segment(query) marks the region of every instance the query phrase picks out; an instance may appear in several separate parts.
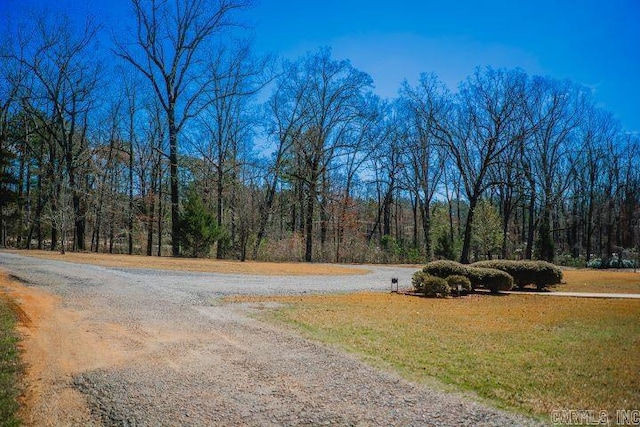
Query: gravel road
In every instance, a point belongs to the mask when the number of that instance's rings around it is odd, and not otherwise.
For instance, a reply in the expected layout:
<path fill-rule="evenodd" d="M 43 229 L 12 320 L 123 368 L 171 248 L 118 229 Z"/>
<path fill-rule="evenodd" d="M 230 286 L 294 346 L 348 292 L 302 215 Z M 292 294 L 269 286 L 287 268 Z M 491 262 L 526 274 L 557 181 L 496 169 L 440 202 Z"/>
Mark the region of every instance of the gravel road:
<path fill-rule="evenodd" d="M 0 252 L 0 267 L 21 280 L 31 289 L 53 294 L 60 299 L 60 309 L 74 314 L 73 326 L 81 338 L 69 350 L 72 361 L 92 356 L 100 362 L 77 364 L 68 369 L 69 375 L 58 375 L 50 386 L 58 390 L 68 388 L 80 393 L 87 411 L 57 417 L 57 424 L 123 426 L 224 426 L 373 425 L 494 426 L 539 425 L 534 421 L 489 407 L 466 396 L 444 392 L 404 380 L 392 373 L 380 371 L 335 348 L 303 339 L 293 332 L 256 320 L 251 314 L 266 307 L 261 304 L 219 304 L 219 296 L 238 294 L 292 294 L 366 290 L 387 291 L 392 276 L 408 287 L 413 269 L 394 267 L 370 267 L 370 275 L 283 277 L 170 272 L 157 270 L 119 269 L 36 259 Z M 109 344 L 96 347 L 86 337 Z M 50 356 L 66 357 L 63 349 Z"/>

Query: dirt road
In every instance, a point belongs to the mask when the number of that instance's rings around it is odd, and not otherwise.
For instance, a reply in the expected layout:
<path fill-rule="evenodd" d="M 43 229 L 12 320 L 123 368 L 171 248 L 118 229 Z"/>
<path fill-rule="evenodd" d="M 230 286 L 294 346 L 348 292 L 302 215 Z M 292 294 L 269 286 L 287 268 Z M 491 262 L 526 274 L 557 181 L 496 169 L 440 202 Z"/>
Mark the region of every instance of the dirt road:
<path fill-rule="evenodd" d="M 318 277 L 277 277 L 187 273 L 109 268 L 29 258 L 0 252 L 0 268 L 22 281 L 5 289 L 21 303 L 29 320 L 23 325 L 25 360 L 28 366 L 24 418 L 28 425 L 105 425 L 109 426 L 204 425 L 436 425 L 440 426 L 481 425 L 536 425 L 529 420 L 482 405 L 467 397 L 441 392 L 400 379 L 395 374 L 379 371 L 338 350 L 303 339 L 292 332 L 254 319 L 249 314 L 268 307 L 258 304 L 221 304 L 218 299 L 222 295 L 325 292 L 388 289 L 391 277 L 396 277 L 407 286 L 414 269 L 372 267 L 369 275 Z"/>

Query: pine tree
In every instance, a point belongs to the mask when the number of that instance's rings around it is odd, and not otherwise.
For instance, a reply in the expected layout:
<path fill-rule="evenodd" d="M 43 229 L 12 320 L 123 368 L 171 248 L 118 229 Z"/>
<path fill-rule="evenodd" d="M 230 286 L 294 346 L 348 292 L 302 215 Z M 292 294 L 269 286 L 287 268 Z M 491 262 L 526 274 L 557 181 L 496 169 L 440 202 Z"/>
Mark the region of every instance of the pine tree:
<path fill-rule="evenodd" d="M 205 205 L 202 199 L 195 189 L 191 188 L 188 193 L 182 209 L 180 213 L 180 243 L 185 254 L 192 257 L 204 257 L 208 256 L 212 246 L 223 236 L 222 230 L 217 226 L 215 216 Z"/>

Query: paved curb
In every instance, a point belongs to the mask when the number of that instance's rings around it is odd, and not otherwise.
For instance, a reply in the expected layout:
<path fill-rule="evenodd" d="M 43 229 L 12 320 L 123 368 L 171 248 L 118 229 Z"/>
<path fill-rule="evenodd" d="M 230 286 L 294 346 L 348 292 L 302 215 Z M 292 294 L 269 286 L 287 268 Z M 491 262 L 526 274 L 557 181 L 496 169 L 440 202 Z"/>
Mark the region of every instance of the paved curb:
<path fill-rule="evenodd" d="M 524 295 L 535 295 L 546 296 L 567 297 L 590 298 L 618 299 L 640 299 L 640 294 L 609 293 L 593 293 L 571 292 L 537 292 L 515 291 L 502 291 L 501 293 L 509 294 Z"/>

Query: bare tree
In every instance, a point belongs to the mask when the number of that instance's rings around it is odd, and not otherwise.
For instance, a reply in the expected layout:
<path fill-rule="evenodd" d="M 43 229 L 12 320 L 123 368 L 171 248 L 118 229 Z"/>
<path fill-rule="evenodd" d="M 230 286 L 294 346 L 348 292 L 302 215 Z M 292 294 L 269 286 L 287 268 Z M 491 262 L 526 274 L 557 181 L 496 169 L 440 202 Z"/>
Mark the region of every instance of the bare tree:
<path fill-rule="evenodd" d="M 377 203 L 377 210 L 374 222 L 367 235 L 367 240 L 370 241 L 377 234 L 382 245 L 387 245 L 392 235 L 392 211 L 396 196 L 402 185 L 403 172 L 405 167 L 403 154 L 404 142 L 407 138 L 407 129 L 403 122 L 405 118 L 400 114 L 397 103 L 393 105 L 386 105 L 382 123 L 382 133 L 380 137 L 380 142 L 376 144 L 374 153 L 370 158 L 370 166 L 373 170 L 375 190 Z"/>
<path fill-rule="evenodd" d="M 334 172 L 342 183 L 339 189 L 340 193 L 337 197 L 338 211 L 334 213 L 335 233 L 335 262 L 341 262 L 341 252 L 345 238 L 354 236 L 346 236 L 347 231 L 355 232 L 353 221 L 355 203 L 354 188 L 359 173 L 384 141 L 385 130 L 382 118 L 385 104 L 375 96 L 369 96 L 367 100 L 364 113 L 353 124 L 343 137 L 352 143 L 347 145 L 336 155 L 335 160 L 336 167 Z"/>
<path fill-rule="evenodd" d="M 474 74 L 461 84 L 457 99 L 457 105 L 446 124 L 438 124 L 436 135 L 447 149 L 459 171 L 469 206 L 465 227 L 460 262 L 469 263 L 474 212 L 477 204 L 484 192 L 494 184 L 489 178 L 490 169 L 498 166 L 502 154 L 513 144 L 521 144 L 528 131 L 521 125 L 522 109 L 525 93 L 526 76 L 521 70 L 496 70 L 488 68 L 483 72 L 477 68 Z"/>
<path fill-rule="evenodd" d="M 164 173 L 164 164 L 166 159 L 163 153 L 167 151 L 164 148 L 166 132 L 161 119 L 162 110 L 157 101 L 146 107 L 146 121 L 144 125 L 143 137 L 137 140 L 138 145 L 135 151 L 137 155 L 138 178 L 140 183 L 144 212 L 144 218 L 147 230 L 146 255 L 151 256 L 153 252 L 153 240 L 156 218 L 157 214 L 158 231 L 157 235 L 158 247 L 157 254 L 161 256 L 162 240 L 162 177 Z"/>
<path fill-rule="evenodd" d="M 306 90 L 305 85 L 291 86 L 288 79 L 279 78 L 273 93 L 266 105 L 267 115 L 267 134 L 276 142 L 272 160 L 264 175 L 265 183 L 265 190 L 264 201 L 260 207 L 260 216 L 256 241 L 252 253 L 252 258 L 257 259 L 259 247 L 265 236 L 268 223 L 271 216 L 276 195 L 277 186 L 282 177 L 286 161 L 290 155 L 294 140 L 300 136 L 304 124 L 303 105 L 303 97 Z"/>
<path fill-rule="evenodd" d="M 122 112 L 124 99 L 120 97 L 111 100 L 105 120 L 105 135 L 95 135 L 94 145 L 93 162 L 95 166 L 95 180 L 94 191 L 96 200 L 94 204 L 94 220 L 91 244 L 91 251 L 99 252 L 101 234 L 103 230 L 105 205 L 116 202 L 115 195 L 118 191 L 113 188 L 119 165 L 117 158 L 121 148 L 120 127 L 122 119 Z M 112 226 L 112 221 L 105 221 Z M 111 211 L 116 210 L 112 206 Z"/>
<path fill-rule="evenodd" d="M 14 198 L 13 192 L 8 188 L 14 179 L 8 169 L 16 153 L 10 148 L 10 120 L 15 113 L 19 104 L 19 93 L 21 85 L 25 78 L 26 67 L 19 61 L 15 61 L 15 58 L 20 58 L 20 54 L 11 51 L 18 48 L 14 43 L 10 34 L 3 35 L 4 41 L 0 47 L 0 152 L 3 157 L 0 161 L 0 247 L 6 246 L 6 233 L 5 208 L 8 201 Z M 17 212 L 19 225 L 23 217 L 21 204 L 22 196 L 22 185 L 23 179 L 18 179 L 18 205 Z M 21 165 L 19 169 L 21 175 L 24 169 L 26 153 L 23 146 L 23 154 L 20 158 Z M 17 230 L 19 243 L 22 229 L 20 225 Z"/>
<path fill-rule="evenodd" d="M 405 82 L 401 90 L 401 99 L 404 105 L 407 123 L 410 128 L 407 136 L 405 154 L 411 167 L 408 176 L 408 181 L 420 208 L 424 240 L 424 248 L 427 259 L 432 259 L 433 251 L 431 239 L 431 203 L 439 187 L 444 167 L 444 154 L 436 137 L 438 127 L 443 125 L 451 106 L 450 98 L 447 90 L 434 74 L 422 74 L 418 86 L 413 89 Z"/>
<path fill-rule="evenodd" d="M 191 118 L 198 115 L 207 105 L 202 102 L 202 95 L 210 90 L 213 81 L 203 69 L 203 55 L 212 39 L 223 30 L 235 25 L 232 19 L 233 12 L 246 6 L 246 2 L 239 0 L 180 0 L 176 1 L 158 0 L 132 0 L 136 24 L 136 37 L 132 44 L 119 40 L 116 54 L 129 63 L 149 81 L 166 115 L 169 143 L 170 185 L 171 198 L 172 252 L 173 256 L 180 255 L 179 236 L 179 212 L 178 137 L 186 122 Z"/>
<path fill-rule="evenodd" d="M 285 105 L 294 104 L 296 113 L 287 117 L 300 125 L 294 127 L 294 134 L 292 140 L 292 154 L 300 166 L 300 170 L 292 172 L 302 185 L 305 193 L 304 230 L 305 234 L 305 261 L 311 262 L 313 258 L 313 226 L 315 209 L 322 179 L 333 158 L 346 146 L 352 143 L 346 136 L 349 128 L 363 114 L 365 102 L 364 94 L 372 83 L 370 76 L 356 69 L 347 61 L 338 61 L 331 59 L 331 51 L 325 48 L 313 54 L 308 54 L 296 62 L 286 64 L 284 74 L 280 77 L 282 93 L 294 95 L 289 99 L 284 98 Z M 282 110 L 291 110 L 291 106 L 283 106 Z"/>
<path fill-rule="evenodd" d="M 637 167 L 637 159 L 640 158 L 640 136 L 632 134 L 627 134 L 622 136 L 623 140 L 621 151 L 623 154 L 621 169 L 622 175 L 621 180 L 623 188 L 621 190 L 620 206 L 621 216 L 619 223 L 620 231 L 620 238 L 617 244 L 628 249 L 638 248 L 640 244 L 640 239 L 638 235 L 640 224 L 640 194 L 640 168 Z"/>
<path fill-rule="evenodd" d="M 233 46 L 220 47 L 207 68 L 212 77 L 211 91 L 203 96 L 209 106 L 201 112 L 199 123 L 203 130 L 203 135 L 191 144 L 206 163 L 205 174 L 206 185 L 213 185 L 211 205 L 215 208 L 217 225 L 220 230 L 229 225 L 231 242 L 235 241 L 235 214 L 237 210 L 233 198 L 238 186 L 239 169 L 244 160 L 240 154 L 247 151 L 244 146 L 250 143 L 254 126 L 255 115 L 251 103 L 252 98 L 269 80 L 269 57 L 257 59 L 253 57 L 248 42 L 242 41 Z M 216 257 L 221 260 L 226 254 L 228 248 L 220 240 L 217 245 Z M 229 221 L 225 221 L 225 216 L 230 216 Z"/>
<path fill-rule="evenodd" d="M 531 200 L 536 200 L 541 208 L 539 220 L 537 248 L 539 258 L 553 262 L 555 254 L 552 235 L 552 210 L 568 188 L 573 176 L 574 161 L 578 156 L 580 148 L 574 137 L 574 130 L 581 123 L 588 94 L 582 88 L 566 81 L 558 81 L 543 77 L 533 77 L 530 81 L 527 100 L 526 117 L 528 125 L 532 130 L 523 146 L 523 160 L 529 164 L 524 168 L 525 174 L 530 182 Z M 527 256 L 531 255 L 533 229 L 528 232 Z M 536 222 L 530 219 L 530 226 Z M 530 206 L 530 216 L 534 213 Z"/>
<path fill-rule="evenodd" d="M 495 167 L 490 170 L 490 180 L 497 184 L 492 191 L 496 196 L 498 208 L 501 215 L 502 227 L 501 257 L 507 259 L 510 254 L 510 242 L 509 230 L 513 216 L 519 204 L 521 204 L 524 194 L 524 187 L 521 179 L 523 174 L 521 162 L 522 158 L 522 146 L 514 144 L 502 153 L 500 161 L 500 167 Z"/>
<path fill-rule="evenodd" d="M 589 261 L 593 252 L 593 238 L 596 227 L 595 215 L 605 175 L 606 160 L 609 155 L 607 147 L 613 144 L 609 141 L 616 136 L 616 131 L 613 127 L 614 123 L 608 115 L 598 109 L 591 107 L 585 110 L 580 124 L 576 131 L 576 138 L 580 138 L 581 149 L 578 156 L 575 156 L 576 166 L 576 181 L 580 192 L 574 196 L 580 199 L 583 209 L 582 219 L 584 238 L 584 248 L 586 252 L 586 260 Z"/>
<path fill-rule="evenodd" d="M 83 186 L 84 169 L 90 157 L 86 135 L 89 115 L 94 107 L 95 95 L 99 73 L 99 64 L 93 60 L 90 53 L 98 28 L 91 20 L 87 20 L 81 30 L 75 34 L 73 25 L 66 16 L 56 17 L 55 21 L 44 16 L 35 20 L 35 31 L 23 34 L 23 44 L 26 50 L 22 55 L 13 57 L 29 70 L 32 78 L 24 88 L 23 95 L 23 103 L 30 112 L 44 111 L 47 119 L 44 121 L 46 137 L 60 148 L 60 159 L 50 159 L 55 162 L 59 160 L 64 166 L 70 189 L 73 208 L 74 238 L 73 250 L 81 250 L 85 249 L 85 216 L 87 209 Z M 51 176 L 58 180 L 57 174 Z"/>

